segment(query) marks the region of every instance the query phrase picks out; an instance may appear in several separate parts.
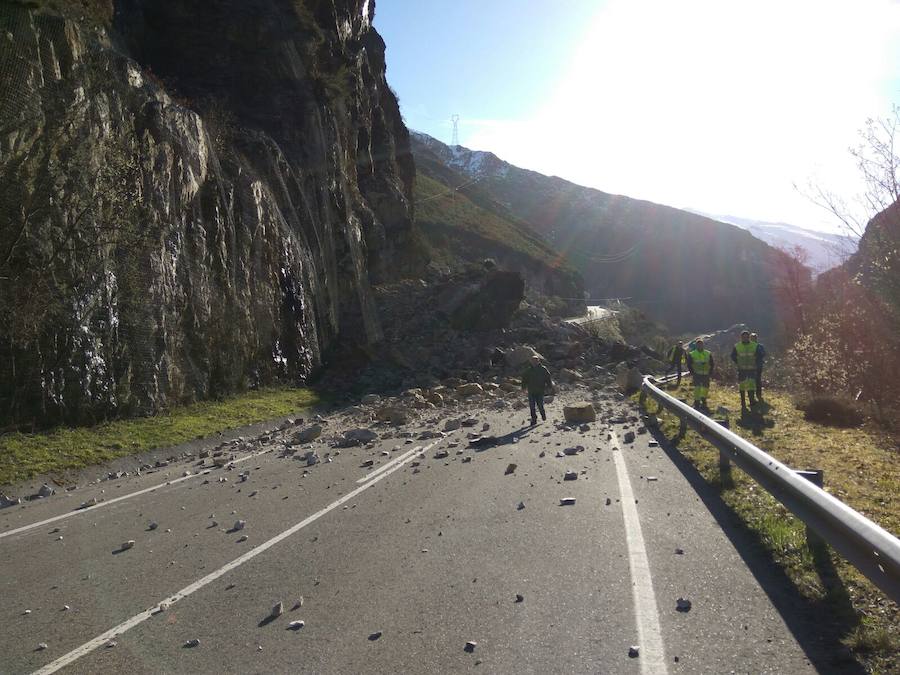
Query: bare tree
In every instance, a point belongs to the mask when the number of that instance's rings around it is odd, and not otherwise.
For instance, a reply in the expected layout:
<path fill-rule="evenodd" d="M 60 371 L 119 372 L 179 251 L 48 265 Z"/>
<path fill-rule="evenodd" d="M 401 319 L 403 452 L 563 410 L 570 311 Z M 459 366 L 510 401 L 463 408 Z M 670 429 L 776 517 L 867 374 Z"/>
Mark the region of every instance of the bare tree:
<path fill-rule="evenodd" d="M 898 142 L 900 131 L 900 106 L 894 105 L 889 116 L 877 119 L 867 118 L 864 128 L 859 131 L 860 143 L 848 150 L 855 160 L 865 185 L 864 192 L 852 199 L 853 203 L 822 185 L 811 183 L 806 190 L 798 190 L 809 198 L 812 202 L 826 210 L 838 219 L 845 233 L 855 239 L 860 239 L 865 232 L 867 223 L 875 216 L 900 199 L 900 160 Z"/>

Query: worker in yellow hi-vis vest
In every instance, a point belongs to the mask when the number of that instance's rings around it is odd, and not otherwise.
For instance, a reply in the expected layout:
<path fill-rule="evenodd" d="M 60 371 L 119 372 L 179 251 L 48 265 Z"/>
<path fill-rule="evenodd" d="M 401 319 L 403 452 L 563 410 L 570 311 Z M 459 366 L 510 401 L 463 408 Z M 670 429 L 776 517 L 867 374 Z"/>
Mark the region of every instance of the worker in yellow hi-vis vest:
<path fill-rule="evenodd" d="M 707 400 L 711 377 L 714 371 L 714 362 L 712 353 L 704 348 L 704 342 L 702 338 L 697 338 L 694 349 L 687 354 L 687 367 L 692 376 L 694 388 L 694 409 L 709 411 Z"/>
<path fill-rule="evenodd" d="M 743 330 L 741 336 L 741 341 L 734 346 L 731 354 L 731 358 L 737 366 L 742 412 L 747 409 L 746 399 L 749 394 L 749 404 L 751 408 L 756 404 L 757 378 L 757 357 L 758 343 L 751 340 L 751 333 L 747 330 Z"/>

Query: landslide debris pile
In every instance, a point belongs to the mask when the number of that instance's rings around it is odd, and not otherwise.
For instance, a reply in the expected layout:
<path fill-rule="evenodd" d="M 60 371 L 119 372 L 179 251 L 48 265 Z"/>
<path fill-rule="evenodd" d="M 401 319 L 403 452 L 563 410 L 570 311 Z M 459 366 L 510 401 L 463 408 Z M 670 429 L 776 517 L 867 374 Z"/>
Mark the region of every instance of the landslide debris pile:
<path fill-rule="evenodd" d="M 618 367 L 632 366 L 644 373 L 654 373 L 665 367 L 645 348 L 600 340 L 583 327 L 549 316 L 544 309 L 525 300 L 519 284 L 511 283 L 509 272 L 473 265 L 461 273 L 433 275 L 425 279 L 409 279 L 377 287 L 375 292 L 379 313 L 383 318 L 384 342 L 367 349 L 347 344 L 333 354 L 323 379 L 317 384 L 337 395 L 359 396 L 368 393 L 463 385 L 482 386 L 509 378 L 518 378 L 533 353 L 545 359 L 556 382 L 575 382 L 584 378 L 613 376 Z"/>
<path fill-rule="evenodd" d="M 215 396 L 277 379 L 301 381 L 314 370 L 339 331 L 354 331 L 370 342 L 382 335 L 371 287 L 419 264 L 411 246 L 413 162 L 397 102 L 385 79 L 384 42 L 371 26 L 375 3 L 361 0 L 303 3 L 286 0 L 224 0 L 220 2 L 118 0 L 102 3 L 40 0 L 4 3 L 0 18 L 0 276 L 0 424 L 86 422 L 114 415 L 151 413 L 171 403 Z"/>

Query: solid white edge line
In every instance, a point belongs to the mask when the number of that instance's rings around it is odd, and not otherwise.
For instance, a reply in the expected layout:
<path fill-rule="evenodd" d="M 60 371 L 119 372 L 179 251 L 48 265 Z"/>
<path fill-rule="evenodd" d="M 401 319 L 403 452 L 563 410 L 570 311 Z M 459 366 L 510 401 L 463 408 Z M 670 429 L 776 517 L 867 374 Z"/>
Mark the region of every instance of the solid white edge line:
<path fill-rule="evenodd" d="M 613 431 L 611 444 L 620 492 L 631 576 L 635 616 L 638 634 L 640 668 L 642 675 L 666 675 L 668 671 L 665 660 L 664 649 L 651 573 L 634 496 L 625 461 L 617 435 Z"/>
<path fill-rule="evenodd" d="M 90 507 L 76 509 L 53 517 L 11 530 L 0 533 L 0 539 L 31 530 L 58 521 L 91 512 L 106 506 L 154 491 L 160 488 L 173 485 L 205 475 L 209 474 L 213 467 L 206 467 L 205 469 L 187 476 L 176 478 L 156 485 L 100 502 Z M 271 448 L 238 458 L 230 462 L 230 464 L 237 464 L 262 455 L 271 452 Z"/>
<path fill-rule="evenodd" d="M 420 449 L 416 448 L 395 459 L 395 464 L 388 470 L 291 527 L 228 563 L 161 601 L 152 607 L 139 613 L 55 660 L 36 671 L 32 675 L 48 675 L 57 671 L 100 647 L 156 614 L 162 611 L 161 605 L 170 606 L 174 603 L 180 601 L 234 569 L 247 562 L 343 504 L 349 501 L 401 468 Z M 422 449 L 427 450 L 435 444 L 433 443 Z"/>
<path fill-rule="evenodd" d="M 390 468 L 399 458 L 392 460 L 367 474 L 356 481 L 357 484 L 361 484 L 369 480 Z M 416 446 L 410 451 L 415 452 L 423 451 L 421 446 Z M 433 447 L 434 443 L 431 444 Z M 401 455 L 402 457 L 406 455 Z"/>

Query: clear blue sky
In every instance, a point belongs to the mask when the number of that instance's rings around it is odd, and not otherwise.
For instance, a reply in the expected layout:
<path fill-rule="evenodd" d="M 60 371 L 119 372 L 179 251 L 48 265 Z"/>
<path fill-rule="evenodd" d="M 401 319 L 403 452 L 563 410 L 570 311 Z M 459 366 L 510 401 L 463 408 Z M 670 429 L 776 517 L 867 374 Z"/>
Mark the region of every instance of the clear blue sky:
<path fill-rule="evenodd" d="M 450 142 L 452 114 L 460 115 L 460 144 L 492 152 L 514 164 L 609 192 L 702 211 L 835 230 L 834 218 L 810 202 L 811 186 L 820 186 L 852 202 L 862 187 L 849 152 L 867 118 L 885 118 L 900 100 L 900 0 L 757 0 L 751 3 L 722 0 L 377 0 L 374 24 L 387 42 L 387 79 L 399 97 L 407 126 Z"/>
<path fill-rule="evenodd" d="M 479 121 L 527 118 L 539 109 L 572 57 L 572 51 L 582 40 L 598 5 L 597 0 L 562 0 L 555 2 L 524 0 L 377 0 L 374 24 L 387 44 L 388 81 L 400 98 L 404 116 L 409 127 L 424 132 L 450 143 L 450 115 L 460 114 L 461 139 L 465 139 Z"/>

